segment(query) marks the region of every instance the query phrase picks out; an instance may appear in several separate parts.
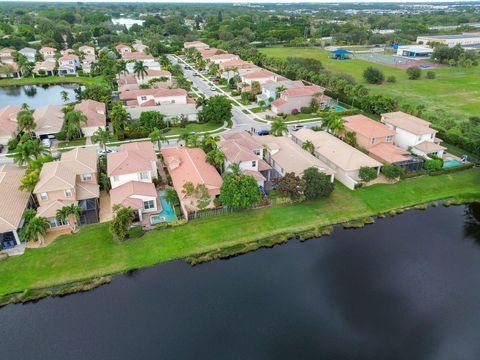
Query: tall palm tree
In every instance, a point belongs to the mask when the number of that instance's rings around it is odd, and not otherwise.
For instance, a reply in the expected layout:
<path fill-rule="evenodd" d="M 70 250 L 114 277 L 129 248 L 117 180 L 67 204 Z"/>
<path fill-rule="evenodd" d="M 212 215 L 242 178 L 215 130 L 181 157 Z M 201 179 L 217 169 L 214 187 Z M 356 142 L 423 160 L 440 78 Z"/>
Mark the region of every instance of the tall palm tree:
<path fill-rule="evenodd" d="M 26 103 L 22 103 L 21 107 L 20 107 L 22 111 L 27 110 L 29 110 L 29 105 Z"/>
<path fill-rule="evenodd" d="M 76 99 L 76 100 L 80 101 L 83 100 L 83 91 L 81 86 L 79 86 L 75 88 L 74 91 Z"/>
<path fill-rule="evenodd" d="M 214 149 L 212 150 L 206 154 L 206 161 L 210 164 L 216 168 L 222 173 L 223 171 L 223 167 L 225 159 L 226 158 L 224 153 L 219 149 Z"/>
<path fill-rule="evenodd" d="M 195 107 L 198 109 L 200 107 L 204 108 L 206 104 L 207 106 L 208 100 L 203 94 L 196 99 L 196 102 Z"/>
<path fill-rule="evenodd" d="M 71 110 L 66 112 L 64 120 L 64 130 L 66 134 L 68 140 L 76 139 L 81 137 L 81 122 L 86 123 L 88 119 L 82 112 L 73 110 Z"/>
<path fill-rule="evenodd" d="M 220 140 L 220 136 L 218 135 L 206 135 L 203 140 L 203 145 L 205 148 L 213 150 L 217 148 L 217 142 L 221 141 Z"/>
<path fill-rule="evenodd" d="M 208 71 L 209 75 L 214 76 L 216 76 L 219 70 L 219 66 L 217 64 L 213 63 L 212 62 L 209 66 L 209 70 Z"/>
<path fill-rule="evenodd" d="M 279 98 L 282 92 L 286 90 L 287 88 L 283 85 L 281 85 L 277 87 L 276 90 L 276 94 L 277 98 Z"/>
<path fill-rule="evenodd" d="M 134 64 L 133 73 L 142 79 L 144 79 L 145 75 L 147 75 L 148 68 L 149 67 L 145 65 L 143 61 L 136 61 Z"/>
<path fill-rule="evenodd" d="M 183 141 L 186 146 L 187 144 L 188 139 L 190 135 L 190 133 L 188 132 L 185 132 L 181 133 L 178 137 L 177 142 L 180 143 Z"/>
<path fill-rule="evenodd" d="M 273 122 L 271 125 L 271 131 L 274 136 L 281 136 L 288 133 L 288 128 L 285 119 L 281 118 L 282 117 L 277 117 Z"/>
<path fill-rule="evenodd" d="M 127 64 L 128 63 L 123 60 L 121 60 L 117 62 L 116 66 L 116 70 L 118 74 L 123 75 L 127 74 L 128 73 Z"/>
<path fill-rule="evenodd" d="M 240 163 L 231 163 L 228 169 L 232 174 L 234 176 L 238 178 L 239 177 L 243 174 L 243 173 L 239 164 Z"/>
<path fill-rule="evenodd" d="M 31 136 L 32 132 L 36 129 L 36 125 L 32 112 L 28 110 L 21 110 L 17 115 L 17 124 L 19 132 L 25 132 L 29 134 Z"/>
<path fill-rule="evenodd" d="M 150 139 L 152 143 L 156 143 L 157 145 L 158 151 L 159 149 L 160 151 L 162 142 L 167 143 L 169 142 L 165 135 L 164 136 L 160 129 L 156 128 L 154 128 L 152 132 L 149 135 Z"/>
<path fill-rule="evenodd" d="M 24 77 L 28 77 L 32 75 L 33 74 L 34 66 L 28 61 L 20 65 L 20 70 L 23 76 Z"/>
<path fill-rule="evenodd" d="M 92 142 L 94 143 L 98 143 L 102 149 L 104 151 L 108 142 L 112 141 L 113 137 L 111 133 L 107 130 L 99 127 L 93 134 L 92 138 Z"/>
<path fill-rule="evenodd" d="M 165 190 L 164 196 L 165 200 L 173 206 L 177 201 L 177 195 L 175 189 L 171 187 L 166 187 Z"/>
<path fill-rule="evenodd" d="M 22 230 L 21 235 L 22 240 L 27 241 L 38 241 L 40 245 L 43 245 L 47 229 L 51 226 L 47 218 L 41 217 L 33 217 Z"/>
<path fill-rule="evenodd" d="M 28 142 L 26 143 L 29 144 L 30 152 L 33 159 L 38 159 L 45 156 L 48 156 L 50 153 L 49 149 L 44 146 L 39 139 L 35 139 Z"/>
<path fill-rule="evenodd" d="M 310 140 L 306 140 L 302 145 L 302 149 L 303 149 L 313 154 L 314 150 L 315 150 L 315 146 L 314 145 Z"/>
<path fill-rule="evenodd" d="M 63 90 L 61 91 L 61 95 L 63 102 L 66 102 L 64 103 L 68 102 L 69 98 L 69 95 L 67 91 Z"/>
<path fill-rule="evenodd" d="M 68 222 L 72 229 L 72 231 L 76 231 L 77 225 L 78 222 L 83 211 L 83 210 L 79 205 L 75 204 L 70 204 L 72 205 L 67 205 L 62 207 L 62 208 L 57 210 L 56 217 L 58 221 L 64 222 L 68 220 Z"/>
<path fill-rule="evenodd" d="M 20 144 L 16 147 L 15 152 L 12 156 L 14 163 L 20 166 L 28 165 L 32 160 L 37 159 L 41 157 L 49 155 L 49 150 L 45 147 L 42 144 L 39 139 L 34 140 L 28 140 Z"/>

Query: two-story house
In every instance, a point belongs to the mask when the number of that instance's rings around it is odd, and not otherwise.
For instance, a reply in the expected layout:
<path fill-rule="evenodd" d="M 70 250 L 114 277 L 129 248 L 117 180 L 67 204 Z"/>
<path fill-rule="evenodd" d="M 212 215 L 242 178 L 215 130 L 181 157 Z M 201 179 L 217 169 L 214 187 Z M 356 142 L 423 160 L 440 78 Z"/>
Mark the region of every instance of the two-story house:
<path fill-rule="evenodd" d="M 263 158 L 264 149 L 254 138 L 246 132 L 241 132 L 227 133 L 223 135 L 224 140 L 218 143 L 218 147 L 225 155 L 224 167 L 225 171 L 229 171 L 230 165 L 235 163 L 239 165 L 243 172 L 247 175 L 254 177 L 257 182 L 260 186 L 264 187 L 265 181 L 271 177 L 271 166 L 267 164 Z"/>
<path fill-rule="evenodd" d="M 120 93 L 119 97 L 126 105 L 133 106 L 152 106 L 162 104 L 187 104 L 187 91 L 183 89 L 152 88 L 154 89 L 127 90 Z"/>
<path fill-rule="evenodd" d="M 411 152 L 420 156 L 428 157 L 429 153 L 439 157 L 442 157 L 446 148 L 440 145 L 441 140 L 435 138 L 437 131 L 430 127 L 431 123 L 427 121 L 400 111 L 397 112 L 394 112 L 381 114 L 381 120 L 387 127 L 395 132 L 395 137 L 394 141 L 396 145 L 404 149 L 410 150 Z"/>
<path fill-rule="evenodd" d="M 43 56 L 44 60 L 51 59 L 49 60 L 54 60 L 57 49 L 50 47 L 42 47 L 39 51 L 39 53 Z"/>
<path fill-rule="evenodd" d="M 91 55 L 95 56 L 95 51 L 94 47 L 86 45 L 82 45 L 84 46 L 80 46 L 78 50 L 83 54 L 86 55 Z"/>
<path fill-rule="evenodd" d="M 72 75 L 76 74 L 76 69 L 81 67 L 80 58 L 76 55 L 72 54 L 68 54 L 63 56 L 58 59 L 58 71 L 59 75 Z"/>
<path fill-rule="evenodd" d="M 274 82 L 288 80 L 284 77 L 276 74 L 270 71 L 261 69 L 253 72 L 249 72 L 242 75 L 240 75 L 241 81 L 244 85 L 250 85 L 254 82 L 259 82 L 257 83 L 263 84 L 269 82 Z"/>
<path fill-rule="evenodd" d="M 172 76 L 170 72 L 165 70 L 156 70 L 148 69 L 142 78 L 139 74 L 131 73 L 123 74 L 119 74 L 117 77 L 118 88 L 120 92 L 128 90 L 136 90 L 140 89 L 140 85 L 148 84 L 152 80 L 159 80 L 154 83 L 154 87 L 162 87 L 167 88 L 172 85 Z"/>
<path fill-rule="evenodd" d="M 122 144 L 118 152 L 108 154 L 107 159 L 107 175 L 109 176 L 112 189 L 110 191 L 111 205 L 122 205 L 125 207 L 131 207 L 136 210 L 136 219 L 142 221 L 145 215 L 158 212 L 162 210 L 158 195 L 153 180 L 158 178 L 157 158 L 152 142 L 134 142 L 136 143 Z"/>
<path fill-rule="evenodd" d="M 81 129 L 84 136 L 89 137 L 93 136 L 94 134 L 99 128 L 105 130 L 106 128 L 106 107 L 105 103 L 96 101 L 94 100 L 88 99 L 82 101 L 75 105 L 74 109 L 81 112 L 87 119 L 87 121 L 80 124 Z"/>
<path fill-rule="evenodd" d="M 284 81 L 274 82 L 268 82 L 261 85 L 262 92 L 257 95 L 257 102 L 264 101 L 265 105 L 269 105 L 271 101 L 274 101 L 279 96 L 278 89 L 286 90 L 286 89 L 303 87 L 305 86 L 302 81 L 298 80 L 299 81 L 285 80 Z"/>
<path fill-rule="evenodd" d="M 238 55 L 230 54 L 231 53 L 226 53 L 224 54 L 220 54 L 212 56 L 209 60 L 213 63 L 217 65 L 221 64 L 222 63 L 240 59 Z"/>
<path fill-rule="evenodd" d="M 133 52 L 130 46 L 121 43 L 115 46 L 115 47 L 118 53 L 122 56 L 124 54 Z"/>
<path fill-rule="evenodd" d="M 56 219 L 57 211 L 65 206 L 76 204 L 80 206 L 83 210 L 80 219 L 80 224 L 89 224 L 99 222 L 99 210 L 98 206 L 99 192 L 97 162 L 97 156 L 95 150 L 80 148 L 76 149 L 62 153 L 60 160 L 47 163 L 43 165 L 40 175 L 40 179 L 33 192 L 35 195 L 39 206 L 37 210 L 37 216 L 44 217 L 48 219 L 50 223 L 50 231 L 64 228 L 71 225 L 68 220 L 64 221 L 60 221 Z"/>
<path fill-rule="evenodd" d="M 36 53 L 37 53 L 36 49 L 26 47 L 19 50 L 19 53 L 26 57 L 29 62 L 35 62 L 36 58 Z"/>
<path fill-rule="evenodd" d="M 313 98 L 318 102 L 325 90 L 324 88 L 316 85 L 310 85 L 306 86 L 286 89 L 281 93 L 279 98 L 275 100 L 271 103 L 271 108 L 272 112 L 276 115 L 285 114 L 290 114 L 294 111 L 300 112 L 302 107 L 309 107 Z"/>
<path fill-rule="evenodd" d="M 0 109 L 0 144 L 6 145 L 11 138 L 15 136 L 18 128 L 17 117 L 18 113 L 22 110 L 18 106 L 14 105 L 9 105 Z"/>

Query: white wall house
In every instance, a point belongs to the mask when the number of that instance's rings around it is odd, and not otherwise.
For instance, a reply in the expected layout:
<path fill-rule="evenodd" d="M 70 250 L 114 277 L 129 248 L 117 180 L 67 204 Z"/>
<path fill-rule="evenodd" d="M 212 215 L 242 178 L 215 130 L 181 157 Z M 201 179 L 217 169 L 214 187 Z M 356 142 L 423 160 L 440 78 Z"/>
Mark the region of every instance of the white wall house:
<path fill-rule="evenodd" d="M 188 100 L 186 90 L 182 89 L 172 89 L 157 88 L 153 89 L 131 90 L 121 92 L 119 98 L 123 101 L 128 105 L 133 106 L 137 105 L 144 106 L 152 106 L 166 104 L 187 104 Z"/>

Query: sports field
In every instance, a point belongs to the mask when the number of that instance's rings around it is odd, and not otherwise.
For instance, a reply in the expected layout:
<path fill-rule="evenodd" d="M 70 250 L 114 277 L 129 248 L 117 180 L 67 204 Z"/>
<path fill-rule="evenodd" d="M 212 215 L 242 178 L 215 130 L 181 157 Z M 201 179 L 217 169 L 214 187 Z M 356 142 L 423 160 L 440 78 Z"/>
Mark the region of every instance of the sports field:
<path fill-rule="evenodd" d="M 330 60 L 330 52 L 317 48 L 291 48 L 278 47 L 274 48 L 262 48 L 258 50 L 270 56 L 283 58 L 288 57 L 301 57 L 314 58 L 320 60 L 326 69 L 334 73 L 343 73 L 353 76 L 358 82 L 366 85 L 374 91 L 394 97 L 401 103 L 422 104 L 426 106 L 428 112 L 432 113 L 439 112 L 445 112 L 456 121 L 465 121 L 469 116 L 480 115 L 480 67 L 468 68 L 447 68 L 433 69 L 436 75 L 435 79 L 429 80 L 424 77 L 419 80 L 408 80 L 404 69 L 396 68 L 380 64 L 375 64 L 361 59 L 345 60 Z M 386 77 L 393 75 L 397 78 L 397 83 L 385 83 L 381 85 L 367 85 L 362 76 L 364 70 L 371 65 L 382 70 Z"/>

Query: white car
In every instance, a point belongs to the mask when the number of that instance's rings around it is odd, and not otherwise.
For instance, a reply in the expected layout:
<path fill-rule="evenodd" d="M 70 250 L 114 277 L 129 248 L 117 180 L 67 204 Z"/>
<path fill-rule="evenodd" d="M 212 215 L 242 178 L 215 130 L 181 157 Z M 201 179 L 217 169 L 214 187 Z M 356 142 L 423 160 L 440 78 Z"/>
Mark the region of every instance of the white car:
<path fill-rule="evenodd" d="M 210 89 L 212 92 L 216 92 L 217 90 L 215 86 L 211 86 Z"/>
<path fill-rule="evenodd" d="M 42 145 L 45 147 L 50 148 L 52 144 L 51 140 L 48 138 L 46 138 L 42 140 Z"/>
<path fill-rule="evenodd" d="M 117 152 L 116 150 L 112 149 L 101 149 L 97 151 L 97 156 L 106 156 L 107 154 Z"/>

